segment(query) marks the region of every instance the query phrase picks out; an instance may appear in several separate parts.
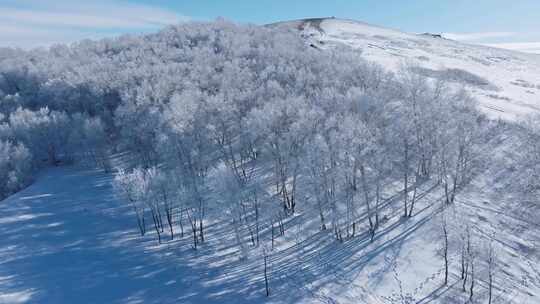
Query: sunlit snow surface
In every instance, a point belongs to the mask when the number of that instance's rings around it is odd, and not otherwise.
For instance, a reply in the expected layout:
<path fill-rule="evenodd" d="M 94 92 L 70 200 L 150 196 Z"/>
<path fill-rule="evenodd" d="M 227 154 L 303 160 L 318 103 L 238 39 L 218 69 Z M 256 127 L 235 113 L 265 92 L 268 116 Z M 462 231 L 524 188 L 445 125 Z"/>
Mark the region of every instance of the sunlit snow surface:
<path fill-rule="evenodd" d="M 329 231 L 319 232 L 317 218 L 299 205 L 297 214 L 286 221 L 286 235 L 278 238 L 269 259 L 271 298 L 264 295 L 263 265 L 260 250 L 251 248 L 248 260 L 243 260 L 234 239 L 234 231 L 229 219 L 214 205 L 215 221 L 207 223 L 207 242 L 196 251 L 192 249 L 190 235 L 158 245 L 150 229 L 145 237 L 138 236 L 135 219 L 128 205 L 114 196 L 109 174 L 81 168 L 50 168 L 42 173 L 30 187 L 0 202 L 0 303 L 320 303 L 389 303 L 388 297 L 397 297 L 401 285 L 404 294 L 415 299 L 414 303 L 465 303 L 468 295 L 461 291 L 457 252 L 451 256 L 450 288 L 441 288 L 442 261 L 437 252 L 441 245 L 440 226 L 438 215 L 442 194 L 429 183 L 420 186 L 416 216 L 405 221 L 401 218 L 401 196 L 387 194 L 382 212 L 387 217 L 373 242 L 369 240 L 365 215 L 359 225 L 357 236 L 342 243 L 337 242 Z M 443 39 L 397 32 L 350 21 L 326 19 L 318 26 L 307 24 L 304 32 L 317 48 L 330 48 L 342 42 L 362 49 L 364 57 L 396 71 L 401 64 L 415 62 L 434 76 L 441 70 L 463 70 L 473 83 L 466 86 L 480 100 L 483 108 L 492 117 L 519 119 L 540 108 L 540 56 L 463 44 Z M 538 218 L 530 218 L 534 212 L 503 190 L 516 144 L 509 136 L 491 144 L 492 161 L 497 164 L 477 178 L 459 197 L 451 213 L 469 218 L 476 235 L 482 235 L 485 241 L 491 239 L 498 247 L 500 261 L 495 279 L 495 303 L 540 304 L 540 278 L 538 250 L 540 243 Z M 486 283 L 478 280 L 477 299 L 486 300 Z M 268 244 L 269 230 L 263 230 L 260 237 Z M 479 261 L 479 278 L 485 270 L 485 263 Z M 464 223 L 454 220 L 453 232 Z M 302 22 L 290 24 L 298 27 Z"/>
<path fill-rule="evenodd" d="M 523 118 L 526 114 L 540 111 L 540 55 L 524 53 L 463 43 L 430 35 L 404 33 L 394 30 L 374 26 L 356 21 L 329 18 L 303 21 L 296 21 L 280 24 L 296 26 L 301 29 L 314 46 L 322 49 L 331 48 L 342 43 L 362 50 L 363 58 L 380 64 L 384 67 L 396 71 L 404 64 L 410 64 L 433 70 L 460 69 L 487 81 L 485 84 L 474 82 L 467 84 L 462 82 L 470 93 L 478 99 L 483 110 L 491 117 L 515 120 Z"/>
<path fill-rule="evenodd" d="M 144 237 L 139 237 L 131 208 L 113 196 L 110 174 L 74 167 L 49 169 L 39 176 L 34 184 L 0 203 L 0 303 L 295 303 L 388 303 L 386 297 L 398 295 L 400 281 L 403 291 L 421 303 L 451 303 L 455 299 L 466 300 L 467 294 L 461 292 L 457 256 L 453 255 L 449 289 L 440 288 L 442 263 L 436 252 L 441 246 L 438 217 L 441 195 L 430 182 L 421 186 L 416 215 L 407 221 L 401 219 L 401 195 L 387 196 L 381 212 L 389 219 L 382 224 L 374 241 L 370 243 L 365 224 L 361 224 L 357 236 L 343 243 L 337 242 L 329 232 L 318 231 L 316 218 L 304 209 L 286 221 L 286 236 L 277 238 L 275 250 L 270 252 L 269 265 L 271 298 L 264 297 L 263 265 L 259 250 L 252 248 L 248 260 L 243 260 L 234 240 L 234 230 L 227 217 L 208 223 L 206 244 L 197 251 L 193 250 L 189 233 L 180 240 L 166 241 L 159 247 L 152 231 Z M 478 179 L 456 203 L 456 210 L 471 219 L 475 231 L 495 240 L 500 249 L 500 267 L 495 279 L 497 303 L 538 303 L 540 292 L 540 277 L 536 248 L 539 243 L 538 224 L 511 206 L 513 202 L 493 193 L 490 189 L 497 172 L 488 172 L 486 177 Z M 479 282 L 477 298 L 485 299 L 485 283 Z M 269 230 L 263 230 L 260 237 L 269 244 Z M 481 260 L 478 265 L 483 272 L 486 267 Z M 457 221 L 453 230 L 462 224 Z"/>

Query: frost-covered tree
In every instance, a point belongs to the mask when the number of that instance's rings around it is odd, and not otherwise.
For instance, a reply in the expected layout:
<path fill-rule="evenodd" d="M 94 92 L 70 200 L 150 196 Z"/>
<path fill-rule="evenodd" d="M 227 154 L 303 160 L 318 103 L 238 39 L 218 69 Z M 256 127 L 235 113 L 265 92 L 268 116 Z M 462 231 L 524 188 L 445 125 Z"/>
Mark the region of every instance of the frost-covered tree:
<path fill-rule="evenodd" d="M 13 144 L 12 142 L 0 140 L 0 199 L 1 199 L 10 194 L 17 191 L 28 184 L 31 178 L 32 168 L 32 156 L 29 150 L 22 144 Z"/>
<path fill-rule="evenodd" d="M 128 36 L 56 46 L 49 49 L 1 53 L 0 65 L 0 140 L 10 146 L 6 151 L 25 146 L 33 159 L 35 165 L 62 163 L 67 160 L 84 160 L 108 169 L 109 153 L 125 151 L 128 169 L 119 171 L 115 179 L 116 189 L 133 208 L 141 234 L 146 232 L 145 215 L 150 215 L 159 241 L 166 230 L 174 239 L 176 224 L 183 231 L 183 218 L 189 221 L 195 249 L 207 240 L 206 226 L 216 217 L 225 216 L 234 231 L 238 249 L 248 259 L 249 243 L 255 248 L 261 242 L 275 242 L 293 222 L 300 231 L 299 216 L 308 223 L 317 222 L 324 231 L 330 224 L 334 236 L 340 241 L 364 235 L 358 230 L 367 230 L 373 240 L 385 217 L 394 215 L 392 195 L 403 201 L 403 216 L 413 217 L 423 182 L 439 183 L 449 203 L 473 176 L 485 123 L 471 98 L 443 82 L 423 77 L 414 68 L 406 67 L 396 75 L 363 60 L 358 52 L 342 46 L 322 51 L 311 47 L 292 30 L 278 26 L 241 25 L 219 20 L 206 23 L 187 23 L 168 27 L 157 33 L 140 36 Z"/>
<path fill-rule="evenodd" d="M 143 171 L 139 169 L 136 169 L 131 172 L 127 172 L 123 170 L 120 170 L 115 174 L 114 185 L 117 191 L 132 207 L 135 214 L 139 231 L 142 237 L 146 232 L 146 227 L 145 216 L 146 202 L 150 196 L 147 182 Z"/>
<path fill-rule="evenodd" d="M 337 190 L 338 184 L 337 176 L 338 172 L 337 163 L 337 155 L 333 153 L 329 144 L 322 135 L 316 135 L 307 143 L 305 156 L 306 170 L 306 177 L 312 198 L 315 202 L 315 207 L 317 209 L 321 225 L 321 230 L 327 230 L 327 212 L 329 214 L 333 231 L 335 232 L 339 229 L 338 225 L 339 213 L 337 203 Z"/>
<path fill-rule="evenodd" d="M 294 214 L 297 202 L 296 198 L 298 179 L 301 168 L 301 155 L 303 154 L 305 142 L 313 129 L 317 121 L 316 114 L 312 111 L 304 100 L 297 98 L 277 100 L 268 103 L 261 109 L 254 110 L 250 114 L 250 122 L 249 127 L 250 131 L 261 136 L 267 156 L 272 162 L 276 195 L 281 197 L 283 210 Z"/>
<path fill-rule="evenodd" d="M 46 159 L 50 164 L 56 165 L 62 157 L 66 158 L 67 146 L 70 133 L 70 118 L 63 112 L 52 111 L 45 107 L 37 111 L 33 111 L 20 108 L 11 114 L 9 118 L 10 127 L 15 138 L 24 143 L 30 150 L 36 159 Z"/>
<path fill-rule="evenodd" d="M 74 150 L 69 152 L 73 154 L 73 158 L 83 161 L 89 161 L 91 165 L 96 165 L 106 171 L 110 171 L 111 167 L 109 161 L 108 149 L 109 141 L 107 140 L 108 136 L 103 121 L 98 117 L 89 117 L 78 113 L 73 115 L 71 123 L 72 127 L 68 143 L 69 148 Z"/>
<path fill-rule="evenodd" d="M 519 163 L 520 167 L 519 178 L 521 182 L 523 192 L 530 197 L 535 197 L 540 189 L 540 116 L 532 115 L 525 121 L 525 128 L 524 141 L 522 155 Z"/>
<path fill-rule="evenodd" d="M 334 142 L 334 149 L 339 149 L 339 154 L 340 170 L 343 174 L 345 199 L 347 203 L 347 216 L 349 225 L 352 226 L 352 235 L 354 236 L 356 228 L 355 218 L 357 217 L 359 209 L 365 210 L 366 215 L 369 225 L 369 230 L 372 236 L 375 229 L 373 199 L 375 190 L 372 175 L 372 171 L 369 167 L 371 158 L 374 152 L 374 138 L 360 118 L 353 115 L 348 115 L 340 118 L 339 129 L 335 130 L 331 137 L 335 138 L 339 138 L 339 142 Z M 363 204 L 359 205 L 357 200 L 361 200 Z M 361 205 L 365 207 L 360 208 Z"/>
<path fill-rule="evenodd" d="M 458 190 L 465 186 L 470 180 L 475 172 L 475 169 L 479 154 L 478 148 L 481 143 L 482 130 L 487 128 L 484 120 L 479 117 L 474 108 L 474 104 L 468 96 L 460 93 L 447 100 L 450 108 L 441 112 L 440 116 L 444 115 L 444 122 L 439 124 L 436 134 L 437 134 L 436 157 L 438 165 L 439 178 L 443 187 L 447 203 L 453 203 Z"/>

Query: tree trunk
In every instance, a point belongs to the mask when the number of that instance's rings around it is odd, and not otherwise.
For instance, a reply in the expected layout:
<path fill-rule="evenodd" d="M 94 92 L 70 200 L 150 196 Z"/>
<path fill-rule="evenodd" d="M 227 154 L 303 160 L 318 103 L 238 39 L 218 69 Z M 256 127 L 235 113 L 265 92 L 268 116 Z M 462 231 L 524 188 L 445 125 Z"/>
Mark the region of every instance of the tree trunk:
<path fill-rule="evenodd" d="M 419 175 L 419 169 L 420 171 L 419 167 L 415 173 L 415 180 L 413 186 L 413 197 L 412 197 L 409 209 L 408 217 L 412 217 L 412 215 L 415 203 L 417 196 L 418 183 Z"/>
<path fill-rule="evenodd" d="M 195 250 L 197 250 L 198 240 L 199 240 L 197 236 L 197 227 L 196 218 L 195 218 L 190 214 L 189 210 L 186 210 L 188 219 L 189 220 L 192 231 L 193 237 L 193 245 Z"/>
<path fill-rule="evenodd" d="M 203 221 L 201 218 L 199 221 L 199 231 L 201 243 L 204 243 L 205 242 L 204 235 L 204 230 L 203 230 L 204 228 Z"/>
<path fill-rule="evenodd" d="M 471 262 L 471 279 L 470 290 L 469 299 L 470 303 L 473 303 L 474 289 L 475 283 L 475 279 L 474 274 L 475 276 L 474 269 L 474 262 Z"/>
<path fill-rule="evenodd" d="M 183 218 L 183 212 L 185 211 L 181 210 L 180 209 L 179 219 L 179 223 L 181 230 L 181 238 L 185 237 L 184 236 Z"/>
<path fill-rule="evenodd" d="M 153 218 L 154 227 L 156 231 L 158 239 L 158 243 L 161 244 L 161 231 L 159 225 L 159 221 L 156 214 L 155 210 L 151 209 L 152 218 Z"/>
<path fill-rule="evenodd" d="M 489 286 L 488 287 L 488 304 L 491 304 L 492 302 L 492 295 L 493 281 L 493 277 L 491 273 L 489 275 L 488 282 Z"/>
<path fill-rule="evenodd" d="M 274 248 L 275 237 L 274 226 L 274 222 L 272 218 L 271 223 L 271 247 L 273 251 Z"/>
<path fill-rule="evenodd" d="M 464 248 L 462 248 L 461 251 L 461 280 L 464 280 L 465 278 L 465 257 Z"/>
<path fill-rule="evenodd" d="M 270 295 L 269 285 L 267 269 L 267 255 L 268 254 L 264 253 L 264 274 L 265 284 L 266 296 L 269 297 Z"/>
<path fill-rule="evenodd" d="M 204 212 L 205 212 L 204 208 L 204 204 L 202 198 L 199 198 L 199 231 L 201 244 L 205 242 L 204 233 Z"/>
<path fill-rule="evenodd" d="M 157 210 L 156 214 L 158 221 L 159 227 L 162 234 L 164 231 L 164 227 L 163 223 L 162 216 L 159 206 L 158 207 L 157 203 L 155 209 Z"/>
<path fill-rule="evenodd" d="M 173 224 L 173 220 L 172 207 L 171 209 L 168 205 L 166 208 L 166 216 L 169 227 L 171 238 L 171 240 L 174 240 L 174 233 Z"/>
<path fill-rule="evenodd" d="M 404 217 L 408 217 L 408 173 L 409 167 L 408 144 L 405 140 L 404 148 L 405 146 L 404 153 Z"/>
<path fill-rule="evenodd" d="M 138 209 L 134 203 L 133 206 L 137 219 L 137 223 L 141 236 L 144 236 L 146 231 L 145 221 L 144 216 L 144 210 L 143 208 L 142 215 L 141 217 L 141 212 L 139 211 L 139 207 Z"/>
<path fill-rule="evenodd" d="M 255 224 L 256 242 L 257 247 L 259 244 L 259 208 L 257 198 L 255 198 L 255 205 L 254 203 L 255 211 Z"/>
<path fill-rule="evenodd" d="M 374 230 L 374 225 L 372 219 L 371 211 L 371 207 L 369 199 L 369 195 L 367 185 L 367 181 L 365 175 L 365 169 L 363 165 L 361 165 L 360 168 L 361 177 L 362 181 L 362 186 L 364 194 L 365 203 L 366 203 L 368 221 L 369 223 L 370 231 Z"/>
<path fill-rule="evenodd" d="M 445 270 L 444 285 L 446 286 L 448 283 L 449 266 L 448 257 L 448 234 L 446 226 L 446 223 L 443 223 L 444 244 L 444 258 Z"/>
<path fill-rule="evenodd" d="M 322 208 L 320 203 L 318 204 L 319 206 L 319 212 L 321 223 L 321 230 L 323 230 L 323 231 L 327 229 L 325 224 L 325 220 Z"/>

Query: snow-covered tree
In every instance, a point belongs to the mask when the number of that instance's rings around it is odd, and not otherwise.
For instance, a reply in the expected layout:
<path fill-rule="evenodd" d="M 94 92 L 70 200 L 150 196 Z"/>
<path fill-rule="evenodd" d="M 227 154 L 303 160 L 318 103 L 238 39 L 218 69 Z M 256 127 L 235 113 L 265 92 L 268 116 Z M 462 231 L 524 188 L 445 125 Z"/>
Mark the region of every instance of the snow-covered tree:
<path fill-rule="evenodd" d="M 13 144 L 12 142 L 0 140 L 0 199 L 1 199 L 10 194 L 17 191 L 28 184 L 31 178 L 32 170 L 32 156 L 29 150 L 22 144 Z"/>
<path fill-rule="evenodd" d="M 45 107 L 37 111 L 33 111 L 20 108 L 11 114 L 9 118 L 9 123 L 15 138 L 16 138 L 25 144 L 36 158 L 42 158 L 54 165 L 63 157 L 67 157 L 66 153 L 70 131 L 70 118 L 63 112 L 52 111 Z"/>

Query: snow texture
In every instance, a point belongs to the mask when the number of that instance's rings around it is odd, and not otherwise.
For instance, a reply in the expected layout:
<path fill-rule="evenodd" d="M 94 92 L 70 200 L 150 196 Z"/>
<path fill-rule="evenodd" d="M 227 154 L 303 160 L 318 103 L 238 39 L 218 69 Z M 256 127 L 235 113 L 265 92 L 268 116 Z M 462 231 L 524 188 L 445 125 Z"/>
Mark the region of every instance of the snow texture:
<path fill-rule="evenodd" d="M 399 67 L 405 64 L 417 65 L 433 77 L 446 77 L 453 80 L 458 76 L 459 83 L 465 85 L 470 93 L 478 99 L 484 111 L 491 117 L 512 120 L 518 120 L 531 113 L 540 111 L 540 55 L 463 43 L 428 34 L 411 34 L 379 27 L 356 21 L 331 18 L 322 18 L 280 23 L 280 25 L 294 26 L 302 30 L 303 34 L 309 39 L 314 47 L 329 48 L 343 44 L 362 50 L 362 57 L 366 59 L 380 64 L 386 68 L 397 71 Z"/>

